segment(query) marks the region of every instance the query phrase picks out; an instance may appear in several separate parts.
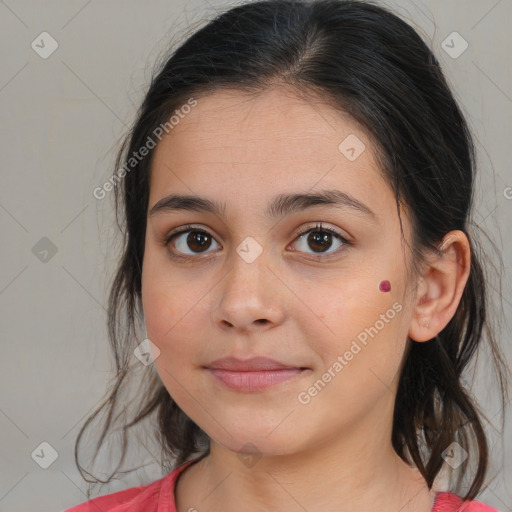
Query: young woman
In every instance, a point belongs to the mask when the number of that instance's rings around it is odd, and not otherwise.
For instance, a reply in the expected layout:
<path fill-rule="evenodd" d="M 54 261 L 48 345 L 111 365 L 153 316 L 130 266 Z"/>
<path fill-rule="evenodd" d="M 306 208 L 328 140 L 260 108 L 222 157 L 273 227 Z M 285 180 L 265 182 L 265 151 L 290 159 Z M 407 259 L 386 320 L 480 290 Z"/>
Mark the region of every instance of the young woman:
<path fill-rule="evenodd" d="M 475 500 L 484 483 L 489 453 L 481 413 L 461 377 L 483 340 L 487 302 L 483 268 L 470 229 L 475 171 L 472 138 L 435 57 L 412 27 L 387 10 L 365 2 L 332 0 L 309 1 L 273 0 L 246 3 L 226 11 L 188 38 L 155 74 L 131 132 L 119 154 L 113 181 L 125 222 L 125 247 L 110 295 L 110 332 L 118 367 L 117 382 L 104 405 L 87 421 L 78 437 L 103 407 L 110 411 L 102 435 L 114 427 L 113 412 L 135 367 L 144 372 L 137 415 L 121 427 L 123 435 L 142 420 L 155 418 L 165 460 L 174 462 L 166 476 L 152 483 L 96 498 L 68 511 L 241 512 L 269 511 L 404 512 L 495 511 Z M 440 490 L 434 480 L 446 470 L 469 480 L 464 493 L 461 486 Z M 503 405 L 507 392 L 504 360 L 491 334 L 488 338 L 502 387 Z"/>

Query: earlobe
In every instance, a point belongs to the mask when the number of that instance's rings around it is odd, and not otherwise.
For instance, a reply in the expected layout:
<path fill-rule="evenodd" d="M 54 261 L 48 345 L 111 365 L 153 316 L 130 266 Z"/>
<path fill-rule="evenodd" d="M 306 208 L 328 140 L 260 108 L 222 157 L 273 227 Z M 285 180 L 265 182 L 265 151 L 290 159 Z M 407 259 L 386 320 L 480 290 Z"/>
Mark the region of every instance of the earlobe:
<path fill-rule="evenodd" d="M 417 288 L 416 300 L 408 336 L 415 341 L 422 342 L 431 340 L 445 327 L 454 315 L 459 305 L 470 271 L 470 246 L 466 235 L 460 229 L 447 233 L 439 247 L 441 254 L 432 253 L 429 257 L 429 262 L 424 271 Z"/>

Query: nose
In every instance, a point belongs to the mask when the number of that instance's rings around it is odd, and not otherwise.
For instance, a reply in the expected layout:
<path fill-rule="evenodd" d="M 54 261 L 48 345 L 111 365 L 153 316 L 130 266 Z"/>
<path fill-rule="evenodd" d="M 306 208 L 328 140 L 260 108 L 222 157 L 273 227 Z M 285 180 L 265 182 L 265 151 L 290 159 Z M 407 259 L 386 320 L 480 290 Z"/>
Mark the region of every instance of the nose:
<path fill-rule="evenodd" d="M 285 314 L 283 305 L 284 299 L 282 295 L 286 292 L 286 288 L 273 270 L 269 266 L 267 260 L 260 255 L 253 263 L 248 263 L 235 254 L 235 260 L 228 272 L 218 285 L 215 300 L 215 304 L 212 310 L 213 322 L 221 329 L 236 330 L 242 333 L 272 328 L 283 321 Z"/>

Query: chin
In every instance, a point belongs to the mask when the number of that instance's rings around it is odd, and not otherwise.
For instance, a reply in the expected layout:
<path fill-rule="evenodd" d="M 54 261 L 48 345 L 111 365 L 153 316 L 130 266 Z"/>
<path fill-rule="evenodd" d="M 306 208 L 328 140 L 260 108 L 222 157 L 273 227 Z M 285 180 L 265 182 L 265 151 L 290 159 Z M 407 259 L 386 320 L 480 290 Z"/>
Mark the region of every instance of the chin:
<path fill-rule="evenodd" d="M 282 437 L 272 435 L 268 437 L 269 432 L 266 428 L 258 432 L 252 429 L 253 435 L 246 430 L 238 436 L 236 433 L 231 431 L 232 437 L 226 434 L 220 439 L 211 438 L 218 444 L 242 457 L 246 455 L 256 458 L 289 455 L 297 450 L 290 441 L 289 436 L 283 435 Z"/>

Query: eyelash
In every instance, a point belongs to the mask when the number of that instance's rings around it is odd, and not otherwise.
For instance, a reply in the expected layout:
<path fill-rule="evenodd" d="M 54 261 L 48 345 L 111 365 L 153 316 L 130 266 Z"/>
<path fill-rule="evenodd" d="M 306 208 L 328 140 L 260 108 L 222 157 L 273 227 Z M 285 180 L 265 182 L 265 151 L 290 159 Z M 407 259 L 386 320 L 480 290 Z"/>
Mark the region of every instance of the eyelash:
<path fill-rule="evenodd" d="M 308 228 L 297 235 L 294 241 L 298 240 L 305 235 L 311 232 L 325 232 L 333 235 L 341 241 L 344 245 L 349 246 L 353 244 L 342 236 L 339 232 L 332 228 L 327 227 L 323 227 L 321 222 L 313 227 Z M 183 226 L 177 231 L 172 232 L 164 238 L 162 242 L 166 248 L 174 238 L 182 234 L 190 232 L 202 233 L 212 238 L 214 238 L 212 234 L 205 230 L 197 228 L 189 224 Z M 171 253 L 171 257 L 182 260 L 197 260 L 201 253 L 198 253 L 198 256 L 187 256 L 179 255 L 175 253 Z M 322 260 L 327 259 L 331 256 L 320 256 L 313 259 Z M 331 254 L 337 253 L 340 249 Z"/>

